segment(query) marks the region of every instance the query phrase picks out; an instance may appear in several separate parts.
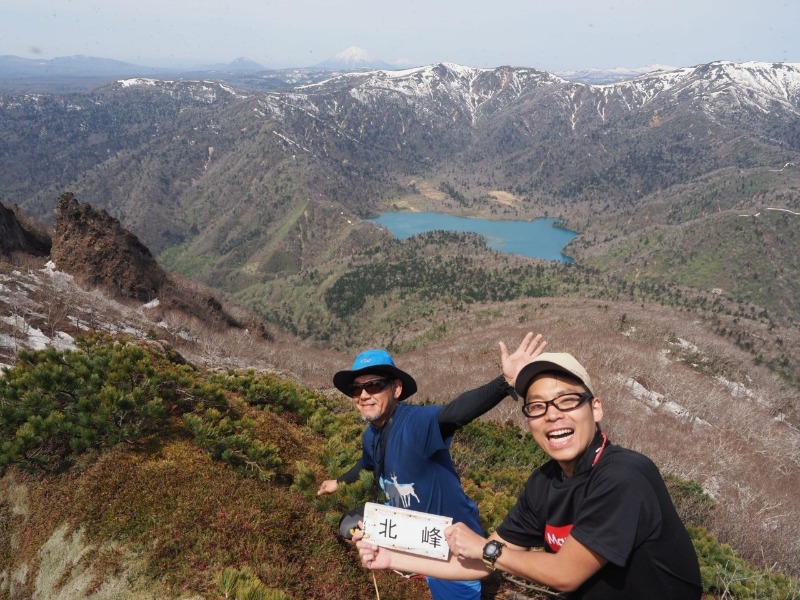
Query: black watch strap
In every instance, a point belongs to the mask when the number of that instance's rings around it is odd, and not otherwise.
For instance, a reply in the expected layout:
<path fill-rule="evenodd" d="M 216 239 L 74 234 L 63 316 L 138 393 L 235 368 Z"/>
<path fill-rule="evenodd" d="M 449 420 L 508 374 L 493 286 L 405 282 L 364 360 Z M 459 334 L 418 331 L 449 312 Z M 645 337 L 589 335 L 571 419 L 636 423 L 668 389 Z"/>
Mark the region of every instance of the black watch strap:
<path fill-rule="evenodd" d="M 495 380 L 500 390 L 513 399 L 517 401 L 519 398 L 513 386 L 509 384 L 503 375 L 501 375 Z"/>

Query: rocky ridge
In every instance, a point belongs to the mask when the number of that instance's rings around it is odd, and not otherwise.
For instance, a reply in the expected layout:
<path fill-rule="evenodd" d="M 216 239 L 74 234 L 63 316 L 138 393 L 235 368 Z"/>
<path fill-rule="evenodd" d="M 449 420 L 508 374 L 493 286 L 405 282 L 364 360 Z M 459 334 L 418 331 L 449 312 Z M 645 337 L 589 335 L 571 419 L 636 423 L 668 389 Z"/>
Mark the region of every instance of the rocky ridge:
<path fill-rule="evenodd" d="M 25 277 L 20 269 L 3 285 L 4 301 L 11 313 L 19 313 L 13 306 L 39 305 L 30 311 L 31 321 L 23 323 L 25 317 L 15 314 L 8 319 L 9 330 L 2 334 L 3 346 L 15 350 L 22 347 L 34 349 L 58 339 L 67 340 L 85 329 L 74 301 L 70 299 L 74 294 L 67 292 L 79 283 L 84 289 L 99 288 L 116 302 L 133 302 L 146 306 L 154 324 L 171 312 L 196 319 L 209 328 L 240 329 L 247 327 L 262 336 L 269 336 L 265 327 L 256 319 L 240 311 L 239 317 L 233 315 L 214 294 L 200 285 L 167 273 L 159 266 L 146 246 L 104 210 L 96 210 L 87 203 L 79 203 L 72 193 L 65 193 L 58 200 L 53 238 L 38 239 L 25 230 L 13 212 L 0 206 L 0 233 L 9 233 L 3 236 L 5 254 L 8 260 L 25 263 L 34 258 L 51 260 L 43 269 L 44 279 L 29 270 L 28 276 L 34 279 L 20 287 L 19 278 Z M 43 295 L 42 304 L 20 293 L 26 287 L 39 290 Z M 109 325 L 110 332 L 126 329 Z M 87 316 L 88 321 L 96 321 L 98 317 Z M 7 272 L 15 268 L 10 264 Z"/>

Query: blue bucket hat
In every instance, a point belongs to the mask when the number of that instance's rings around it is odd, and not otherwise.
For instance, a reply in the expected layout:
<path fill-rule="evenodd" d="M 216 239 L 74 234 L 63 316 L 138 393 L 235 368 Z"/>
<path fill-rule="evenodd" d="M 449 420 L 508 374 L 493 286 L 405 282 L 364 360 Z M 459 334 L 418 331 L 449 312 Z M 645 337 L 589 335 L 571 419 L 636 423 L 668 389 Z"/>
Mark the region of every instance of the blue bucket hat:
<path fill-rule="evenodd" d="M 393 379 L 399 379 L 402 383 L 402 390 L 399 400 L 403 400 L 414 394 L 417 390 L 416 382 L 410 375 L 396 367 L 391 356 L 386 350 L 378 349 L 370 349 L 359 354 L 355 359 L 351 370 L 343 370 L 334 374 L 333 383 L 336 388 L 346 395 L 350 396 L 350 390 L 354 380 L 361 375 L 370 374 L 384 375 Z"/>

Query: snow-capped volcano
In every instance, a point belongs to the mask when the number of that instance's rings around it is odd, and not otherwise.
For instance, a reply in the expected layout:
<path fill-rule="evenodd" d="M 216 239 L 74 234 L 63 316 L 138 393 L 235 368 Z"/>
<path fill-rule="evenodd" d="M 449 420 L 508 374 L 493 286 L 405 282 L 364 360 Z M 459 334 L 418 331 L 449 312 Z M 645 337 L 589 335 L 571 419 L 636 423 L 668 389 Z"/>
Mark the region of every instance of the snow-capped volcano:
<path fill-rule="evenodd" d="M 351 71 L 360 70 L 391 70 L 395 68 L 391 65 L 379 59 L 360 47 L 351 46 L 334 56 L 323 61 L 314 66 L 319 68 Z"/>

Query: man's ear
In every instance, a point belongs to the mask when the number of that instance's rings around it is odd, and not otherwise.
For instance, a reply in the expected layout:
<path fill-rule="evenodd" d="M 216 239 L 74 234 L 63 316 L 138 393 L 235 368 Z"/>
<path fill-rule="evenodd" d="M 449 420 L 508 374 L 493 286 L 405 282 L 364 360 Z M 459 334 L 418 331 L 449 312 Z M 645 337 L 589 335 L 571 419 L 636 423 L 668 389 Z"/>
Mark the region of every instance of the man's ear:
<path fill-rule="evenodd" d="M 602 400 L 596 397 L 591 400 L 592 409 L 595 423 L 599 423 L 603 417 L 603 411 Z"/>
<path fill-rule="evenodd" d="M 394 383 L 393 390 L 394 388 L 394 397 L 395 399 L 399 399 L 399 398 L 402 393 L 402 382 L 400 379 L 396 379 Z"/>

